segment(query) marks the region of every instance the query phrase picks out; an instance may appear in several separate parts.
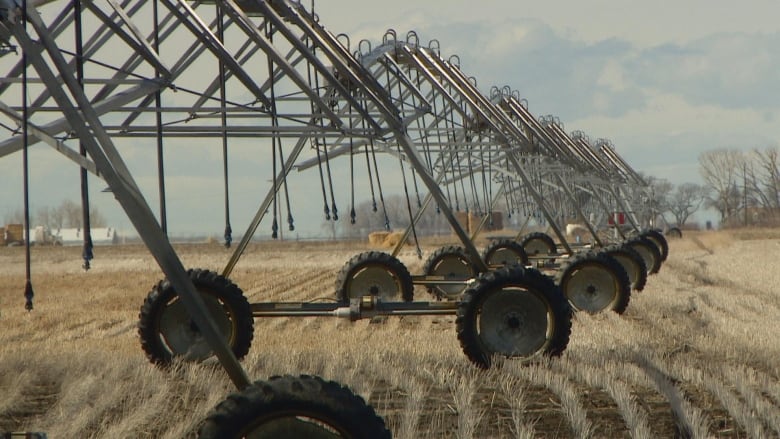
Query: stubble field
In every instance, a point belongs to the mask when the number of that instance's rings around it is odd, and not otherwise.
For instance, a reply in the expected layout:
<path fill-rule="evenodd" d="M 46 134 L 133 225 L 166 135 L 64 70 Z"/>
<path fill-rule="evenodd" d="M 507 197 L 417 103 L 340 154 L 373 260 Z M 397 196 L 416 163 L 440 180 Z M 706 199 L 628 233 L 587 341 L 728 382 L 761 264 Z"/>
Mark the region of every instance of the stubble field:
<path fill-rule="evenodd" d="M 332 318 L 288 318 L 256 319 L 253 345 L 243 364 L 254 380 L 280 374 L 315 374 L 347 385 L 367 400 L 386 421 L 396 438 L 574 437 L 682 437 L 763 438 L 780 437 L 780 230 L 687 233 L 683 239 L 670 240 L 670 256 L 658 274 L 651 276 L 644 291 L 633 294 L 626 314 L 575 315 L 569 347 L 560 358 L 524 366 L 509 360 L 487 372 L 474 368 L 462 353 L 455 334 L 454 317 L 411 317 L 353 322 Z M 22 248 L 0 248 L 0 431 L 43 431 L 51 437 L 175 438 L 192 436 L 209 410 L 234 389 L 223 371 L 213 364 L 179 364 L 166 372 L 148 364 L 141 350 L 136 329 L 138 311 L 147 292 L 162 276 L 144 246 L 98 247 L 91 271 L 81 270 L 80 248 L 33 248 L 34 312 L 24 312 L 24 265 Z M 332 299 L 336 272 L 350 257 L 368 248 L 354 243 L 282 243 L 253 244 L 231 277 L 251 302 Z M 177 246 L 185 266 L 220 271 L 231 253 L 216 243 Z M 410 249 L 399 257 L 416 274 L 423 264 Z M 418 288 L 416 298 L 428 301 L 427 293 Z M 426 254 L 436 247 L 424 246 Z"/>

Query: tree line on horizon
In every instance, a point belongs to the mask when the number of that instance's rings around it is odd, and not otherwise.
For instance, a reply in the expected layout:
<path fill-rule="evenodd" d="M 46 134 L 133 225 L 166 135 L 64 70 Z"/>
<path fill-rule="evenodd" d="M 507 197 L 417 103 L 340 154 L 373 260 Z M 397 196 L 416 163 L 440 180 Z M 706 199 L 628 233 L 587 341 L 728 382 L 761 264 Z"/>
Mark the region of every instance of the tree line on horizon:
<path fill-rule="evenodd" d="M 31 213 L 30 221 L 31 225 L 38 226 L 44 226 L 52 230 L 56 230 L 66 228 L 83 228 L 83 213 L 81 205 L 71 200 L 65 200 L 57 206 L 44 206 L 37 209 Z M 107 226 L 107 221 L 102 213 L 95 206 L 90 206 L 89 212 L 90 218 L 90 226 L 99 228 Z M 4 215 L 3 224 L 23 224 L 24 220 L 24 212 L 20 209 Z"/>

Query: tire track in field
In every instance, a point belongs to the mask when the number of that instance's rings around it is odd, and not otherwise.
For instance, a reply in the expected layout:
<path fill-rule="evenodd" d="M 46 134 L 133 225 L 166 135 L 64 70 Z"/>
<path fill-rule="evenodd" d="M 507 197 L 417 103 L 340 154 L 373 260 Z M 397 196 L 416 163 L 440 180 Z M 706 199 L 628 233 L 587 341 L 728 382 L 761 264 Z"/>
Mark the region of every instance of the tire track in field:
<path fill-rule="evenodd" d="M 333 298 L 332 292 L 333 288 L 328 281 L 335 276 L 331 270 L 325 269 L 309 273 L 305 275 L 287 270 L 277 270 L 286 274 L 269 292 L 258 292 L 251 294 L 250 301 L 275 302 L 304 302 L 313 300 L 319 297 L 327 297 L 326 294 L 315 294 L 321 292 L 329 292 Z M 256 325 L 262 325 L 264 331 L 280 331 L 286 329 L 290 324 L 303 325 L 310 325 L 315 318 L 279 317 L 270 317 L 256 320 Z M 274 274 L 266 274 L 265 278 Z M 293 318 L 298 322 L 292 322 Z"/>
<path fill-rule="evenodd" d="M 333 285 L 326 285 L 327 278 L 335 278 L 333 271 L 328 269 L 308 270 L 273 269 L 265 271 L 259 275 L 260 280 L 252 284 L 251 291 L 247 295 L 251 300 L 264 302 L 275 301 L 305 301 L 314 299 L 312 293 L 320 292 L 319 296 L 335 297 Z"/>
<path fill-rule="evenodd" d="M 61 341 L 70 341 L 88 339 L 101 339 L 107 336 L 114 337 L 132 331 L 136 328 L 136 323 L 127 323 L 126 319 L 115 318 L 108 320 L 91 319 L 74 324 L 67 324 L 64 322 L 59 329 L 48 331 L 38 336 L 38 341 L 48 340 Z"/>
<path fill-rule="evenodd" d="M 47 376 L 36 375 L 22 388 L 18 396 L 18 400 L 8 409 L 0 413 L 0 432 L 8 432 L 22 430 L 26 426 L 34 423 L 35 419 L 44 417 L 55 405 L 59 399 L 60 394 L 61 382 Z"/>

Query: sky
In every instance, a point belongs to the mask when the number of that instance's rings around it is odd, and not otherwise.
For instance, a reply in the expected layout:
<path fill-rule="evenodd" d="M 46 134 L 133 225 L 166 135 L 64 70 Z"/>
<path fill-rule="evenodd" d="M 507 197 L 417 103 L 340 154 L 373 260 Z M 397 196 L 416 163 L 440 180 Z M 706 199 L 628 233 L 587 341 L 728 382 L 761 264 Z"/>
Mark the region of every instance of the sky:
<path fill-rule="evenodd" d="M 322 24 L 335 33 L 347 33 L 354 45 L 363 38 L 376 42 L 391 27 L 401 36 L 414 29 L 423 45 L 436 38 L 445 57 L 458 54 L 463 72 L 476 78 L 480 89 L 487 94 L 491 86 L 509 86 L 527 100 L 533 115 L 557 115 L 567 131 L 582 130 L 592 138 L 610 138 L 620 155 L 637 170 L 676 183 L 701 182 L 697 158 L 703 151 L 719 148 L 753 149 L 779 145 L 780 137 L 780 29 L 780 2 L 767 0 L 728 1 L 724 0 L 692 0 L 680 1 L 595 0 L 528 2 L 500 0 L 473 1 L 413 0 L 374 2 L 351 0 L 324 0 L 314 3 Z M 214 150 L 203 154 L 215 160 L 210 164 L 175 157 L 169 160 L 169 225 L 172 235 L 207 234 L 222 235 L 219 153 Z M 78 199 L 77 169 L 62 159 L 50 159 L 51 151 L 33 150 L 33 207 L 59 204 L 62 198 Z M 21 208 L 21 154 L 0 158 L 0 219 Z M 235 169 L 233 230 L 239 232 L 247 225 L 259 202 L 260 195 L 249 196 L 251 171 L 238 164 Z M 293 187 L 302 220 L 295 235 L 306 237 L 323 233 L 321 204 L 302 180 Z M 92 183 L 92 199 L 114 227 L 129 231 L 130 223 L 109 195 L 100 193 L 101 183 Z M 151 204 L 156 207 L 155 166 L 146 160 L 132 166 Z M 66 182 L 52 180 L 66 166 L 73 169 Z"/>

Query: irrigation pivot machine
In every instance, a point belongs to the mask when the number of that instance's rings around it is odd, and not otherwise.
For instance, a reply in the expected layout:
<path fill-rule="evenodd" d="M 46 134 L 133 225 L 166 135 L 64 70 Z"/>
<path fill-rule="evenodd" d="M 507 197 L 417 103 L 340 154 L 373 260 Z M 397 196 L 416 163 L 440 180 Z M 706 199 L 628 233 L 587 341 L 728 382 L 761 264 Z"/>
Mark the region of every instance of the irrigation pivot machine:
<path fill-rule="evenodd" d="M 499 88 L 484 97 L 473 79 L 461 72 L 457 57 L 444 59 L 435 40 L 423 48 L 413 32 L 403 42 L 391 31 L 375 48 L 363 40 L 353 52 L 348 36 L 329 33 L 313 11 L 292 0 L 102 0 L 88 1 L 0 0 L 0 109 L 0 157 L 19 152 L 24 155 L 26 212 L 28 147 L 42 142 L 81 167 L 84 210 L 88 213 L 87 173 L 104 180 L 165 275 L 142 303 L 138 327 L 142 348 L 150 361 L 164 366 L 177 357 L 197 361 L 216 356 L 238 390 L 210 414 L 200 431 L 201 437 L 276 436 L 281 429 L 292 429 L 299 436 L 389 437 L 382 419 L 364 401 L 339 384 L 308 376 L 287 376 L 252 382 L 239 362 L 253 342 L 254 317 L 331 316 L 356 320 L 381 315 L 456 315 L 456 335 L 466 355 L 476 365 L 487 369 L 496 355 L 526 361 L 563 352 L 569 340 L 572 309 L 622 311 L 628 303 L 628 288 L 641 289 L 646 271 L 659 268 L 662 236 L 645 250 L 646 238 L 632 250 L 576 254 L 561 230 L 560 213 L 567 209 L 584 222 L 598 247 L 604 244 L 591 221 L 594 213 L 635 212 L 642 179 L 604 142 L 591 145 L 585 136 L 569 136 L 554 119 L 535 120 L 517 94 Z M 295 227 L 288 180 L 311 167 L 319 170 L 325 217 L 354 219 L 354 168 L 365 165 L 372 194 L 382 195 L 380 172 L 401 172 L 409 201 L 409 181 L 418 195 L 418 214 L 433 205 L 447 220 L 459 242 L 430 254 L 424 274 L 412 277 L 392 253 L 370 252 L 355 256 L 340 274 L 333 303 L 250 303 L 229 277 L 265 216 L 271 213 L 274 238 L 281 227 Z M 271 185 L 222 273 L 184 267 L 166 235 L 163 147 L 186 139 L 207 139 L 222 147 L 226 204 L 225 244 L 231 246 L 232 234 L 229 218 L 227 157 L 236 142 L 249 143 L 266 155 Z M 560 254 L 548 235 L 535 234 L 498 240 L 481 253 L 474 244 L 478 229 L 469 235 L 455 215 L 462 207 L 478 213 L 484 225 L 501 199 L 527 219 L 544 216 L 565 251 Z M 157 146 L 161 204 L 158 218 L 123 160 L 123 146 L 130 140 Z M 333 190 L 346 181 L 353 195 L 352 212 L 339 212 Z M 441 301 L 413 301 L 413 284 L 425 285 Z M 416 218 L 409 203 L 410 227 L 403 241 L 415 231 Z M 85 268 L 89 268 L 91 242 L 84 241 Z M 641 219 L 631 218 L 635 234 L 639 234 Z M 348 166 L 330 166 L 337 160 L 348 160 Z M 32 290 L 28 284 L 28 305 L 32 306 Z"/>

